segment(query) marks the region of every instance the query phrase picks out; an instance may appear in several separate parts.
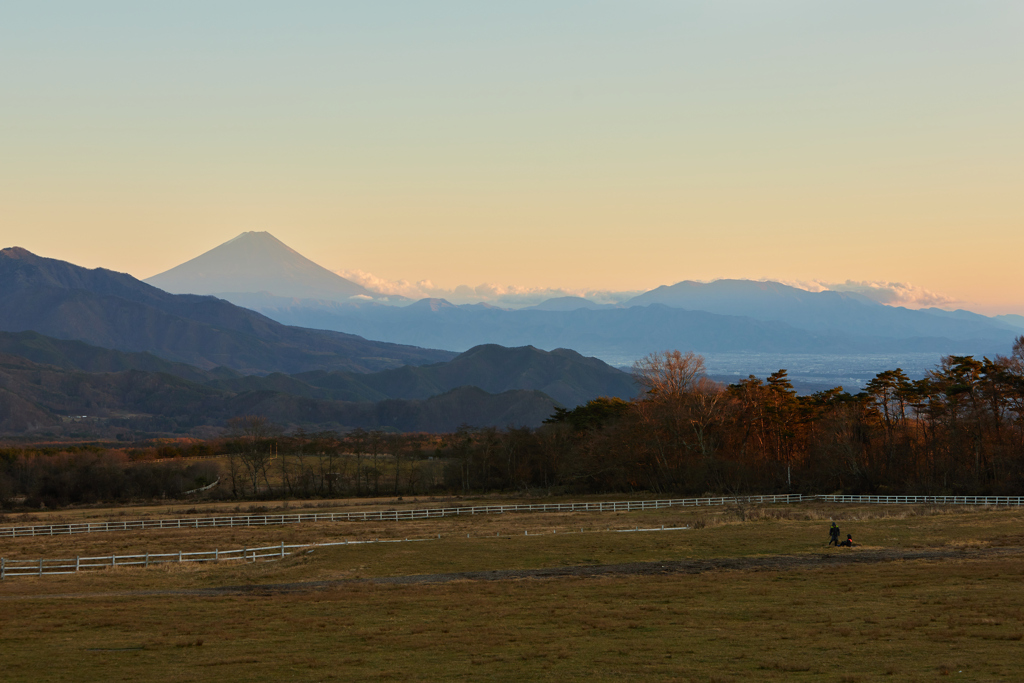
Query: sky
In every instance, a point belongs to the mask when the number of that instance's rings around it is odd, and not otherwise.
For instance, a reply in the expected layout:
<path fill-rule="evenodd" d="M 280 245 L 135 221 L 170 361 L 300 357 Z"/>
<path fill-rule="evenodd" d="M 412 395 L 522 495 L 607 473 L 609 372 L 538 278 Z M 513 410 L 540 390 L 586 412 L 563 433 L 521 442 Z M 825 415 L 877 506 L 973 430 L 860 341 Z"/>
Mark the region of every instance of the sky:
<path fill-rule="evenodd" d="M 248 230 L 266 230 L 325 267 L 386 286 L 454 291 L 458 287 L 581 292 L 641 291 L 686 279 L 766 278 L 807 287 L 866 290 L 894 303 L 1024 314 L 1024 292 L 1018 283 L 1024 242 L 1024 4 L 1019 1 L 764 1 L 695 0 L 456 2 L 48 2 L 4 2 L 0 33 L 0 246 L 17 246 L 89 267 L 108 267 L 144 278 L 166 270 Z"/>

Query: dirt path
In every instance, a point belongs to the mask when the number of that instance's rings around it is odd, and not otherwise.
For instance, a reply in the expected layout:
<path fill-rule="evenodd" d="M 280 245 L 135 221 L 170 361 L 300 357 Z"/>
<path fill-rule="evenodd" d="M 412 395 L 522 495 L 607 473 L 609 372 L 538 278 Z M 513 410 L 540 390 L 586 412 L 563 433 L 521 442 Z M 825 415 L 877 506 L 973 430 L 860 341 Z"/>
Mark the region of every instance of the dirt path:
<path fill-rule="evenodd" d="M 672 561 L 572 566 L 534 569 L 497 570 L 287 583 L 225 586 L 197 589 L 171 590 L 140 590 L 76 593 L 18 595 L 1 596 L 0 600 L 18 600 L 169 596 L 214 597 L 233 595 L 266 595 L 324 590 L 354 584 L 406 585 L 446 583 L 456 581 L 490 581 L 563 578 L 567 577 L 586 578 L 614 576 L 660 576 L 678 574 L 696 574 L 719 571 L 792 571 L 905 561 L 970 561 L 1020 555 L 1022 550 L 1014 548 L 956 549 L 941 548 L 914 550 L 864 549 L 801 555 L 785 555 L 676 560 Z"/>
<path fill-rule="evenodd" d="M 516 570 L 499 570 L 359 579 L 348 580 L 241 587 L 224 587 L 213 590 L 248 593 L 275 593 L 327 588 L 350 583 L 369 583 L 403 585 L 412 584 L 445 583 L 453 581 L 485 581 L 583 577 L 624 576 L 648 576 L 682 574 L 697 574 L 715 571 L 787 571 L 836 567 L 849 565 L 921 560 L 978 560 L 1017 554 L 1018 549 L 996 548 L 967 550 L 943 549 L 912 551 L 884 550 L 851 551 L 810 555 L 785 555 L 706 559 L 577 566 Z"/>

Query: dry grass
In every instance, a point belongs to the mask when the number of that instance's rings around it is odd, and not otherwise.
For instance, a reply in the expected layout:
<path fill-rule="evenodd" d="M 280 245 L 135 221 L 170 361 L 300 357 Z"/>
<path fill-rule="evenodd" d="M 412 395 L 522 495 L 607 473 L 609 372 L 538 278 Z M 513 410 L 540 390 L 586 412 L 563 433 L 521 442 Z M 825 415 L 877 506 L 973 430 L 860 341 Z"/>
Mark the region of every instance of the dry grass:
<path fill-rule="evenodd" d="M 1020 680 L 1023 673 L 1019 635 L 1024 627 L 1023 570 L 1016 560 L 878 565 L 803 572 L 722 572 L 696 576 L 542 580 L 415 586 L 350 585 L 331 590 L 291 595 L 189 599 L 166 597 L 97 598 L 6 602 L 0 659 L 7 681 L 52 680 L 268 681 L 361 680 L 521 680 L 866 681 L 876 680 L 929 681 L 946 672 L 963 680 Z"/>
<path fill-rule="evenodd" d="M 913 509 L 884 508 L 876 518 L 867 514 L 870 510 L 824 510 L 814 506 L 773 506 L 738 511 L 725 508 L 680 508 L 628 513 L 525 513 L 393 522 L 343 522 L 276 526 L 117 532 L 0 540 L 0 555 L 10 558 L 97 556 L 240 548 L 275 545 L 333 542 L 349 539 L 442 538 L 428 543 L 415 544 L 415 556 L 472 557 L 476 539 L 501 537 L 503 546 L 529 533 L 528 544 L 497 556 L 500 566 L 477 566 L 472 568 L 513 568 L 514 563 L 545 543 L 554 543 L 553 560 L 564 558 L 569 564 L 595 564 L 683 556 L 692 558 L 821 552 L 827 540 L 826 519 L 838 518 L 844 533 L 850 532 L 862 547 L 910 549 L 935 547 L 970 548 L 1024 545 L 1024 510 L 976 511 L 949 510 L 941 514 L 923 514 Z M 413 552 L 405 544 L 375 548 L 322 549 L 340 557 Z M 628 528 L 657 528 L 661 527 L 690 526 L 688 531 L 619 534 L 595 532 Z M 221 571 L 213 565 L 206 565 L 204 571 Z M 838 517 L 843 511 L 857 520 Z M 555 540 L 534 537 L 542 533 Z"/>
<path fill-rule="evenodd" d="M 1024 680 L 1024 567 L 1020 556 L 968 561 L 904 562 L 797 571 L 726 571 L 668 577 L 632 576 L 394 586 L 347 584 L 328 590 L 257 596 L 148 596 L 140 591 L 513 568 L 527 568 L 677 559 L 859 551 L 823 549 L 829 515 L 869 548 L 1021 547 L 1024 512 L 885 508 L 881 510 L 797 506 L 784 508 L 674 510 L 598 515 L 509 515 L 399 523 L 370 523 L 109 534 L 2 541 L 0 555 L 36 556 L 43 543 L 48 555 L 165 547 L 188 542 L 187 550 L 333 537 L 443 535 L 438 542 L 326 548 L 276 563 L 168 566 L 5 581 L 0 586 L 0 667 L 5 681 L 155 680 L 160 681 L 480 680 L 823 681 L 930 681 L 945 675 L 966 681 Z M 700 520 L 704 528 L 656 533 L 565 533 L 569 529 L 687 524 Z M 76 598 L 45 597 L 54 594 L 91 594 Z"/>

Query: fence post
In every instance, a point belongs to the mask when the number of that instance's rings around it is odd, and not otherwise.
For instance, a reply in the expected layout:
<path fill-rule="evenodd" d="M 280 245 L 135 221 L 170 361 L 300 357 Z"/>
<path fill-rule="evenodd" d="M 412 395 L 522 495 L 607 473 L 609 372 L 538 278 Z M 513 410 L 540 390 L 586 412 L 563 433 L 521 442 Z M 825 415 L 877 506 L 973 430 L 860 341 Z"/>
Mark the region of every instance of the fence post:
<path fill-rule="evenodd" d="M 281 547 L 280 551 L 282 560 L 285 556 L 284 541 L 281 542 Z"/>
<path fill-rule="evenodd" d="M 149 566 L 149 555 L 148 550 L 145 555 L 145 568 L 148 568 Z"/>
<path fill-rule="evenodd" d="M 76 555 L 76 562 L 75 571 L 78 572 L 80 571 L 80 557 Z"/>
<path fill-rule="evenodd" d="M 5 558 L 0 557 L 0 580 L 4 580 L 5 576 Z"/>
<path fill-rule="evenodd" d="M 215 552 L 215 561 L 219 561 L 219 549 L 215 549 L 214 554 Z"/>
<path fill-rule="evenodd" d="M 181 563 L 182 561 L 182 552 L 183 551 L 179 550 L 178 557 L 178 563 Z"/>
<path fill-rule="evenodd" d="M 38 572 L 41 577 L 43 573 L 43 560 L 41 557 L 38 562 Z"/>
<path fill-rule="evenodd" d="M 112 567 L 116 566 L 116 554 L 114 554 L 111 556 L 112 562 Z"/>

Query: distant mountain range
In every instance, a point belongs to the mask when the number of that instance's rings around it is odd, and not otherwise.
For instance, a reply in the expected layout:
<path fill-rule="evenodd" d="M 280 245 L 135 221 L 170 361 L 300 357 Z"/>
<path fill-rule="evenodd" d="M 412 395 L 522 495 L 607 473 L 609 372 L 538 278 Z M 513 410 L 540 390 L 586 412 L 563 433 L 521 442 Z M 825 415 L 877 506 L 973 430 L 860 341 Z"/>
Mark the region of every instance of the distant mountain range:
<path fill-rule="evenodd" d="M 858 294 L 832 291 L 812 292 L 774 282 L 758 282 L 746 280 L 719 280 L 709 283 L 687 281 L 654 289 L 629 300 L 625 306 L 661 304 L 676 308 L 708 311 L 727 315 L 742 316 L 764 321 L 779 321 L 799 329 L 895 339 L 922 338 L 945 338 L 951 340 L 1003 339 L 1020 328 L 1008 320 L 988 317 L 964 311 L 951 313 L 940 309 L 914 310 L 880 304 Z"/>
<path fill-rule="evenodd" d="M 712 362 L 720 354 L 802 354 L 843 357 L 871 354 L 889 356 L 932 354 L 935 361 L 942 354 L 990 355 L 1007 352 L 1014 338 L 1024 331 L 1024 316 L 987 317 L 966 311 L 918 310 L 886 306 L 856 294 L 830 291 L 811 292 L 774 282 L 723 280 L 707 283 L 685 281 L 646 292 L 618 305 L 600 305 L 579 297 L 559 297 L 531 307 L 513 310 L 482 304 L 456 306 L 442 299 L 426 299 L 397 306 L 364 297 L 307 297 L 274 290 L 267 279 L 245 291 L 240 285 L 220 293 L 227 299 L 289 325 L 340 331 L 392 342 L 460 351 L 489 342 L 509 346 L 532 345 L 543 349 L 572 348 L 585 355 L 625 364 L 656 350 L 681 349 L 704 353 Z M 236 267 L 225 261 L 234 252 L 225 249 L 216 267 L 226 272 Z M 251 239 L 250 232 L 217 249 Z M 269 260 L 263 267 L 273 272 Z"/>
<path fill-rule="evenodd" d="M 318 371 L 297 374 L 243 375 L 223 367 L 207 370 L 167 361 L 147 353 L 129 353 L 95 347 L 79 341 L 53 339 L 34 332 L 0 333 L 0 433 L 33 433 L 38 435 L 149 436 L 168 433 L 188 433 L 205 426 L 221 427 L 232 417 L 258 413 L 286 427 L 343 429 L 356 428 L 438 432 L 453 431 L 464 423 L 478 427 L 537 426 L 559 406 L 574 406 L 601 395 L 631 398 L 638 391 L 630 376 L 599 361 L 564 349 L 548 353 L 534 348 L 509 349 L 492 345 L 472 349 L 449 362 L 365 374 Z"/>
<path fill-rule="evenodd" d="M 850 321 L 839 328 L 841 317 L 816 323 L 812 317 L 800 328 L 788 322 L 751 316 L 729 315 L 658 304 L 566 310 L 535 308 L 511 310 L 482 305 L 454 305 L 443 300 L 425 299 L 403 307 L 285 299 L 251 294 L 237 300 L 281 322 L 313 328 L 343 330 L 372 338 L 460 350 L 491 341 L 511 346 L 531 344 L 543 348 L 573 348 L 585 355 L 607 359 L 635 359 L 654 351 L 669 349 L 693 350 L 710 356 L 723 353 L 817 354 L 844 355 L 900 353 L 976 354 L 1006 353 L 1020 329 L 984 321 L 969 321 L 841 299 L 840 306 L 851 306 Z"/>
<path fill-rule="evenodd" d="M 34 331 L 60 339 L 76 339 L 109 349 L 151 353 L 168 361 L 185 363 L 205 369 L 224 366 L 243 373 L 296 372 L 319 370 L 374 371 L 409 364 L 424 364 L 452 359 L 455 353 L 389 343 L 374 342 L 358 336 L 336 332 L 289 327 L 252 311 L 211 296 L 173 295 L 124 274 L 102 269 L 86 269 L 61 261 L 40 257 L 20 248 L 0 249 L 0 331 Z"/>

